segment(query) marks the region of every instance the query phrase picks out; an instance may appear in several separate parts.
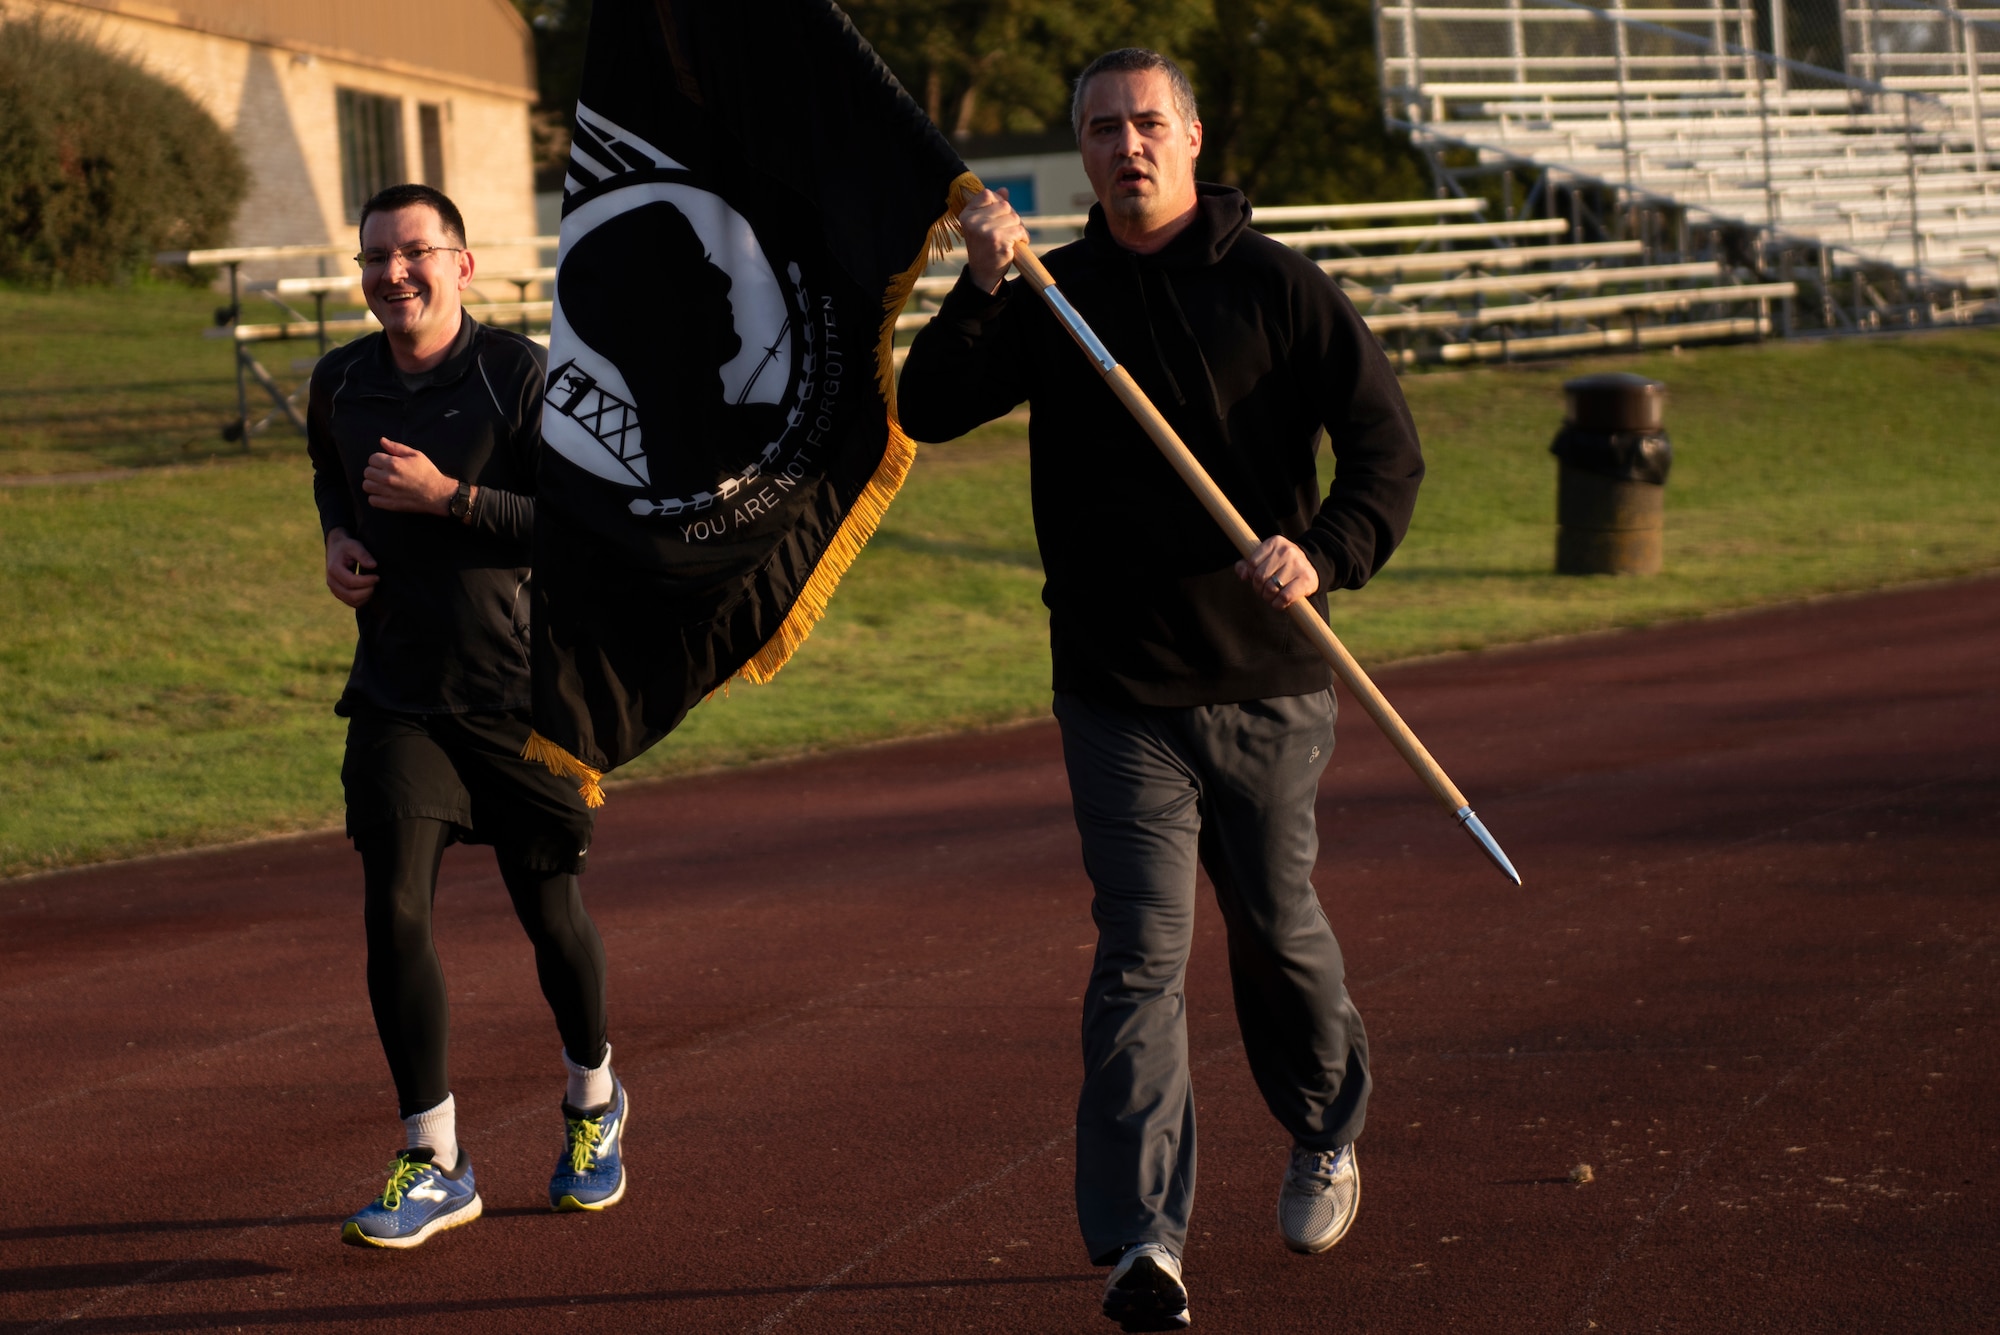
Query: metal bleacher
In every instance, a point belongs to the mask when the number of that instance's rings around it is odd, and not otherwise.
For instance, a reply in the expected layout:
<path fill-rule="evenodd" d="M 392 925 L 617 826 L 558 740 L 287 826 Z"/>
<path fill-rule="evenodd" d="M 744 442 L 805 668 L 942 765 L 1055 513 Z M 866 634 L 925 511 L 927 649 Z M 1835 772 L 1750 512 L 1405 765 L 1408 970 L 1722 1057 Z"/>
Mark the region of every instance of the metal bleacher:
<path fill-rule="evenodd" d="M 1489 219 L 1490 204 L 1479 197 L 1355 204 L 1271 207 L 1254 210 L 1253 227 L 1312 258 L 1339 283 L 1397 365 L 1463 362 L 1760 337 L 1772 331 L 1772 304 L 1796 295 L 1792 282 L 1748 282 L 1715 260 L 1645 263 L 1646 246 L 1638 240 L 1572 241 L 1572 222 L 1559 218 Z M 957 279 L 953 271 L 923 278 L 897 328 L 906 334 L 925 325 Z M 1064 243 L 1083 225 L 1084 215 L 1025 217 L 1039 252 Z"/>
<path fill-rule="evenodd" d="M 350 305 L 359 297 L 359 273 L 326 275 L 324 268 L 352 254 L 351 244 L 250 247 L 164 252 L 154 256 L 158 265 L 216 267 L 225 271 L 230 303 L 219 310 L 207 336 L 229 340 L 233 346 L 238 416 L 222 428 L 225 440 L 246 442 L 282 417 L 301 433 L 305 432 L 304 399 L 309 383 L 304 377 L 286 390 L 256 356 L 259 345 L 313 342 L 314 355 L 293 359 L 290 370 L 301 378 L 330 347 L 381 327 L 366 309 L 328 316 L 327 299 L 337 295 Z M 553 302 L 529 297 L 530 288 L 545 287 L 556 275 L 552 266 L 478 275 L 466 295 L 466 309 L 478 320 L 518 327 L 524 335 L 547 329 Z M 546 252 L 558 245 L 556 236 L 477 241 L 472 248 L 490 252 Z M 322 271 L 317 275 L 245 280 L 240 272 L 245 264 L 269 268 L 308 264 Z M 277 319 L 249 320 L 243 303 L 247 294 L 274 309 Z M 252 385 L 269 401 L 252 417 Z M 298 308 L 307 299 L 314 305 L 311 315 Z"/>
<path fill-rule="evenodd" d="M 1253 225 L 1310 258 L 1339 283 L 1398 366 L 1464 362 L 1765 336 L 1773 330 L 1772 305 L 1795 294 L 1792 282 L 1756 282 L 1714 260 L 1653 263 L 1639 240 L 1575 241 L 1572 222 L 1558 218 L 1491 218 L 1484 198 L 1454 198 L 1350 204 L 1277 207 L 1255 210 Z M 243 442 L 283 420 L 302 433 L 306 374 L 329 348 L 379 327 L 367 310 L 354 307 L 360 280 L 354 273 L 242 279 L 241 266 L 322 265 L 348 252 L 345 246 L 294 246 L 165 253 L 159 263 L 224 268 L 231 299 L 208 334 L 233 344 L 238 417 L 224 427 L 224 438 Z M 555 269 L 542 267 L 477 276 L 466 307 L 478 320 L 506 324 L 545 341 L 553 304 L 546 295 Z M 897 323 L 899 364 L 909 336 L 929 321 L 957 278 L 959 259 L 950 257 L 917 283 L 913 298 Z M 1027 217 L 1040 252 L 1078 236 L 1085 214 Z M 258 357 L 285 348 L 311 352 L 289 360 L 293 384 L 287 389 Z M 547 252 L 556 237 L 487 241 L 475 250 Z"/>
<path fill-rule="evenodd" d="M 1765 248 L 1811 246 L 1823 272 L 1891 268 L 1931 288 L 1986 294 L 2000 283 L 2000 7 L 1910 0 L 1627 0 L 1602 8 L 1566 0 L 1377 0 L 1376 11 L 1384 104 L 1389 120 L 1429 151 L 1475 157 L 1484 167 L 1542 171 L 1545 181 L 1594 185 L 1622 202 L 1664 205 L 1714 224 L 1754 230 Z"/>

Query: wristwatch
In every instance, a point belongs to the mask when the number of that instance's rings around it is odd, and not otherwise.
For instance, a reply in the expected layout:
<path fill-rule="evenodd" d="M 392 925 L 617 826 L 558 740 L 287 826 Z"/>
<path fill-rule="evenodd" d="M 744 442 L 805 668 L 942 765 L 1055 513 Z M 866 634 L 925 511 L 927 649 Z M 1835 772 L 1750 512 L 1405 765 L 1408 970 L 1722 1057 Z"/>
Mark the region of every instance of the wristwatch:
<path fill-rule="evenodd" d="M 448 504 L 448 512 L 451 517 L 463 523 L 469 522 L 472 496 L 472 486 L 468 481 L 460 480 Z"/>

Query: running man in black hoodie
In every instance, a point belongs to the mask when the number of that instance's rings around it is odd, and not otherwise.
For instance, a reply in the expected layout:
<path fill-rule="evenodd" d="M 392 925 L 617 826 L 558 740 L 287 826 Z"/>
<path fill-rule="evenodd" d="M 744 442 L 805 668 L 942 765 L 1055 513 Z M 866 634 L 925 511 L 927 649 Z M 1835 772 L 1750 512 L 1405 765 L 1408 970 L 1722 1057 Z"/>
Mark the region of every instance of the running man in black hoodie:
<path fill-rule="evenodd" d="M 1189 1324 L 1181 1266 L 1195 1184 L 1195 1138 L 1182 987 L 1193 928 L 1196 862 L 1210 872 L 1227 928 L 1235 1004 L 1254 1079 L 1294 1146 L 1278 1199 L 1281 1234 L 1294 1251 L 1321 1253 L 1345 1234 L 1359 1207 L 1354 1142 L 1362 1128 L 1370 1081 L 1363 1025 L 1346 992 L 1342 956 L 1309 878 L 1318 852 L 1313 800 L 1335 740 L 1331 668 L 1292 629 L 1284 609 L 1305 598 L 1324 616 L 1328 590 L 1358 588 L 1383 566 L 1407 530 L 1425 465 L 1393 371 L 1353 307 L 1315 264 L 1248 228 L 1250 205 L 1238 191 L 1194 182 L 1202 131 L 1185 74 L 1160 54 L 1131 48 L 1102 56 L 1078 79 L 1072 116 L 1097 201 L 1082 240 L 1044 257 L 1060 286 L 1265 541 L 1244 562 L 1042 303 L 1019 281 L 1001 282 L 1023 226 L 1004 197 L 987 192 L 962 215 L 970 261 L 956 288 L 912 347 L 898 393 L 903 424 L 917 440 L 946 441 L 1029 400 L 1033 505 L 1051 618 L 1054 697 L 1099 936 L 1083 1014 L 1084 1083 L 1078 1107 L 1076 1189 L 1080 1225 L 1093 1263 L 1112 1266 L 1103 1310 L 1129 1330 L 1168 1330 Z M 1324 432 L 1337 465 L 1330 492 L 1320 499 L 1314 455 Z"/>

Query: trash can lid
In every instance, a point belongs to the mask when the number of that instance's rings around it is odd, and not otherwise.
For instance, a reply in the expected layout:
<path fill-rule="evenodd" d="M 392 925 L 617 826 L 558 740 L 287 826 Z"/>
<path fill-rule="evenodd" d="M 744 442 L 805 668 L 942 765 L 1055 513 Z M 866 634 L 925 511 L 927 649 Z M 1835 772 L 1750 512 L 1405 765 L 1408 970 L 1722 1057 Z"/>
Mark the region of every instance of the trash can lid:
<path fill-rule="evenodd" d="M 1666 386 L 1663 382 L 1626 372 L 1609 372 L 1578 377 L 1565 382 L 1566 421 L 1575 426 L 1589 430 L 1654 432 L 1661 430 Z"/>

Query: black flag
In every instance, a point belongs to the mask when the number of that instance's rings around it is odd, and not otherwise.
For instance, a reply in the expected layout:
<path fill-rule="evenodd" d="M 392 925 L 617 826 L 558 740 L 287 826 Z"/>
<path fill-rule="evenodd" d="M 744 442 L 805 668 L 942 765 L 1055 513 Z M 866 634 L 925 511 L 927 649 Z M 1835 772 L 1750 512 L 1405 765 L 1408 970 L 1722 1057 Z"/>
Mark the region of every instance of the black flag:
<path fill-rule="evenodd" d="M 891 355 L 895 319 L 921 270 L 948 243 L 958 209 L 978 182 L 831 0 L 597 0 L 591 23 L 563 207 L 535 529 L 532 634 L 535 733 L 526 754 L 577 778 L 594 806 L 600 776 L 658 741 L 731 675 L 767 681 L 804 639 L 905 477 L 915 449 L 896 423 Z"/>

